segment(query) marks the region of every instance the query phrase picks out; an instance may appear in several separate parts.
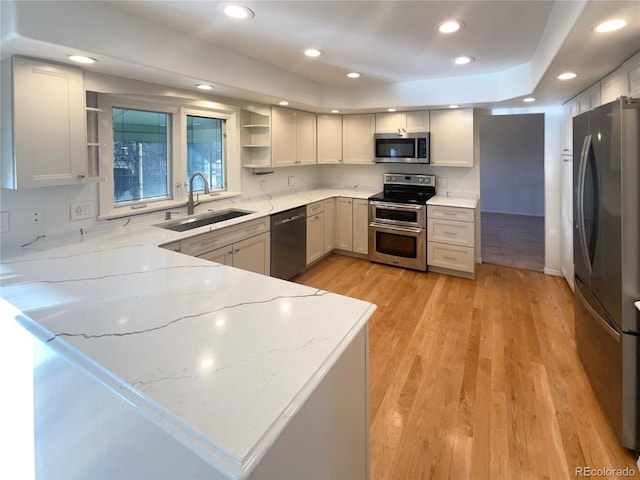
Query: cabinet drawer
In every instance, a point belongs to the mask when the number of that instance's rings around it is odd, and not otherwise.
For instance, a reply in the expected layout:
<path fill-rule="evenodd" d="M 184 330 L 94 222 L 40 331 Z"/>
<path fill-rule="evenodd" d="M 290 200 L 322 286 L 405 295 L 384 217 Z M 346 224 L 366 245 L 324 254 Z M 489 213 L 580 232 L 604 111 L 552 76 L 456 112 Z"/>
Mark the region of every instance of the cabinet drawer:
<path fill-rule="evenodd" d="M 442 244 L 429 241 L 427 245 L 427 265 L 474 273 L 474 248 L 463 247 L 451 245 Z"/>
<path fill-rule="evenodd" d="M 211 251 L 247 238 L 270 230 L 270 217 L 267 216 L 262 218 L 242 223 L 185 239 L 181 240 L 181 252 L 188 255 L 198 256 Z"/>
<path fill-rule="evenodd" d="M 307 204 L 306 208 L 306 212 L 307 216 L 309 216 L 317 214 L 323 212 L 323 201 L 319 201 L 313 203 Z"/>
<path fill-rule="evenodd" d="M 474 222 L 474 209 L 468 208 L 428 205 L 427 214 L 427 219 L 434 218 L 453 220 L 468 222 Z"/>
<path fill-rule="evenodd" d="M 450 244 L 468 247 L 474 247 L 474 224 L 469 222 L 456 221 L 433 218 L 428 218 L 428 224 L 427 237 L 428 241 Z"/>

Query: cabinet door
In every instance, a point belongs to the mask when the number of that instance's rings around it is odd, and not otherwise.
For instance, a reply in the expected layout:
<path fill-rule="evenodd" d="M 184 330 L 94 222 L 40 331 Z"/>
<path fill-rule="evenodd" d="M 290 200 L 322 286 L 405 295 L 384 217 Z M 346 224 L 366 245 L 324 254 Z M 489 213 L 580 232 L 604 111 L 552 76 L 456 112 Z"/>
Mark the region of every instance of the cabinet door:
<path fill-rule="evenodd" d="M 199 258 L 203 258 L 203 259 L 221 264 L 232 266 L 233 264 L 233 245 L 229 245 L 212 251 L 199 256 Z"/>
<path fill-rule="evenodd" d="M 3 126 L 2 178 L 3 186 L 14 189 L 79 183 L 87 174 L 86 120 L 82 71 L 78 69 L 33 61 L 21 58 L 13 58 L 12 64 L 3 61 L 3 70 L 12 65 L 3 80 L 3 124 L 8 129 L 13 128 L 12 136 Z"/>
<path fill-rule="evenodd" d="M 430 140 L 430 148 L 431 164 L 435 166 L 449 166 L 472 167 L 474 163 L 474 136 L 473 113 L 471 109 L 445 110 L 431 111 L 430 116 L 431 133 Z"/>
<path fill-rule="evenodd" d="M 407 132 L 430 132 L 430 114 L 428 110 L 422 111 L 415 111 L 407 112 L 403 113 L 404 121 L 403 129 L 404 127 Z"/>
<path fill-rule="evenodd" d="M 317 164 L 331 164 L 342 163 L 342 116 L 338 115 L 318 115 L 317 120 Z"/>
<path fill-rule="evenodd" d="M 270 232 L 264 233 L 236 243 L 233 246 L 233 266 L 242 269 L 265 275 L 270 275 Z"/>
<path fill-rule="evenodd" d="M 615 100 L 621 96 L 628 96 L 628 84 L 625 71 L 620 69 L 601 81 L 601 103 L 605 104 Z"/>
<path fill-rule="evenodd" d="M 334 236 L 335 228 L 335 198 L 331 198 L 324 200 L 324 231 L 323 252 L 327 253 L 335 248 L 335 234 Z"/>
<path fill-rule="evenodd" d="M 379 113 L 375 114 L 375 133 L 400 133 L 405 126 L 402 117 L 402 113 L 398 112 L 393 112 L 389 113 Z"/>
<path fill-rule="evenodd" d="M 316 164 L 316 115 L 308 112 L 295 111 L 296 123 L 296 164 Z"/>
<path fill-rule="evenodd" d="M 358 199 L 353 199 L 353 252 L 364 254 L 368 254 L 368 200 Z"/>
<path fill-rule="evenodd" d="M 375 114 L 362 114 L 358 115 L 343 115 L 343 162 L 355 164 L 369 164 L 374 163 L 374 147 L 373 136 L 375 129 Z"/>
<path fill-rule="evenodd" d="M 285 109 L 272 107 L 272 133 L 271 140 L 272 166 L 280 166 L 295 165 L 297 155 L 296 148 L 297 135 L 296 134 L 296 111 Z"/>
<path fill-rule="evenodd" d="M 336 248 L 339 249 L 349 251 L 353 251 L 353 242 L 352 233 L 353 225 L 352 198 L 337 198 L 336 203 L 335 241 Z"/>
<path fill-rule="evenodd" d="M 323 255 L 324 223 L 324 213 L 320 213 L 309 217 L 307 217 L 307 232 L 306 255 L 306 264 L 308 265 L 319 258 Z"/>

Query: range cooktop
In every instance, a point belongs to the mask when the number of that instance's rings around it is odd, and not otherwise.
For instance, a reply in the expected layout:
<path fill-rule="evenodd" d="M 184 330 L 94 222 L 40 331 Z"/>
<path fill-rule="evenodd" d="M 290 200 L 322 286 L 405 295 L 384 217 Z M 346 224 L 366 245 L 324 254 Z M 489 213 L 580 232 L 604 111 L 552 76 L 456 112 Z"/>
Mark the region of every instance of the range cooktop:
<path fill-rule="evenodd" d="M 436 179 L 434 175 L 424 175 L 416 174 L 412 175 L 402 174 L 384 174 L 384 179 L 383 192 L 370 196 L 368 200 L 381 201 L 390 203 L 411 204 L 419 204 L 423 205 L 437 193 L 435 187 Z"/>

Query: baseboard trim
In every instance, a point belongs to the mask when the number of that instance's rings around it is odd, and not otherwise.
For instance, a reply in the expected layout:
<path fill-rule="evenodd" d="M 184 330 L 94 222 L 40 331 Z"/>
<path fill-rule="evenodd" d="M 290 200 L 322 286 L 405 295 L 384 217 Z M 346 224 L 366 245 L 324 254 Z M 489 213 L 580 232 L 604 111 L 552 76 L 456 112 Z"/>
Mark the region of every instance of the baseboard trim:
<path fill-rule="evenodd" d="M 547 268 L 545 267 L 543 271 L 544 273 L 548 275 L 555 276 L 564 277 L 563 273 L 560 270 Z"/>

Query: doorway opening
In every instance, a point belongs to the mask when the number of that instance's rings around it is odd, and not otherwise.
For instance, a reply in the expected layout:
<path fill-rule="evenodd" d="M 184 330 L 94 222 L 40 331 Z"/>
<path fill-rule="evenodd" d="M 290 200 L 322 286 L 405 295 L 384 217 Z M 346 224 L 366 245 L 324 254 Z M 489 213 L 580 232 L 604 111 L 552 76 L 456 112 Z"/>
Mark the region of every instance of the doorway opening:
<path fill-rule="evenodd" d="M 544 114 L 489 115 L 480 118 L 480 166 L 481 234 L 481 254 L 483 262 L 538 271 L 544 271 Z"/>

